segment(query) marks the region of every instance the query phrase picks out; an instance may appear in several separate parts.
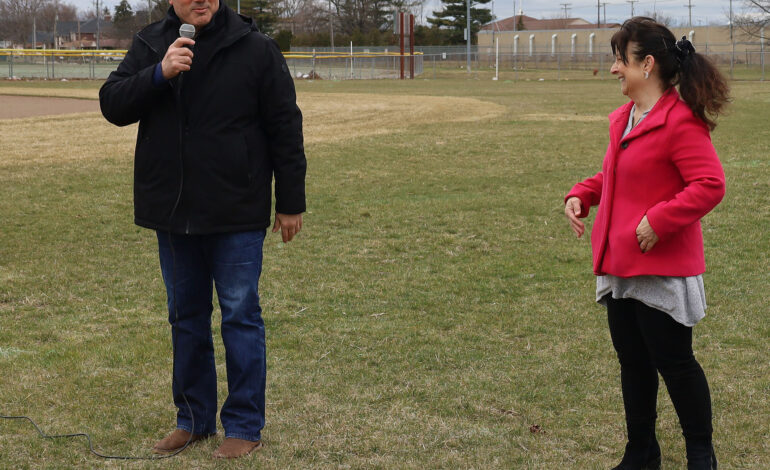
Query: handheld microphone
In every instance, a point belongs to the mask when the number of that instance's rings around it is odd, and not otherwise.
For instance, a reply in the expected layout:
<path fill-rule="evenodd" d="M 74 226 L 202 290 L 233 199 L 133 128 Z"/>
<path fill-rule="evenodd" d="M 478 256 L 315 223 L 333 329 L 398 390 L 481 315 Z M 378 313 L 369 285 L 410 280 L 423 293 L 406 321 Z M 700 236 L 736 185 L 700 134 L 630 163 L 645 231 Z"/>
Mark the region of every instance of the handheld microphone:
<path fill-rule="evenodd" d="M 196 33 L 196 29 L 194 25 L 185 23 L 181 25 L 179 29 L 179 33 L 180 37 L 188 38 L 189 39 L 193 39 Z M 181 80 L 185 72 L 181 72 L 179 76 Z M 192 46 L 186 45 L 184 46 L 191 50 L 192 50 Z"/>
<path fill-rule="evenodd" d="M 193 39 L 195 35 L 196 29 L 195 31 L 195 26 L 190 24 L 182 24 L 179 29 L 179 33 L 180 37 L 184 37 L 186 38 Z"/>

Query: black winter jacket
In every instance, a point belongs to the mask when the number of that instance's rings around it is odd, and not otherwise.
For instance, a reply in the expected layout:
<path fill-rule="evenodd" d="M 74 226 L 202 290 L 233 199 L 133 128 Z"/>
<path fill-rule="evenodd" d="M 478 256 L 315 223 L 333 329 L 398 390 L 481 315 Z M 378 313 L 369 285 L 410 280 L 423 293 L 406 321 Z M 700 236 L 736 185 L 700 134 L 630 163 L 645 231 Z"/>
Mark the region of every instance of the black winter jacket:
<path fill-rule="evenodd" d="M 134 191 L 135 223 L 148 228 L 187 234 L 205 234 L 262 229 L 270 226 L 272 177 L 275 173 L 276 212 L 295 215 L 305 211 L 304 181 L 306 166 L 303 144 L 301 112 L 297 106 L 293 81 L 285 61 L 275 42 L 258 31 L 253 21 L 237 14 L 220 1 L 219 10 L 197 36 L 191 70 L 161 86 L 154 86 L 152 78 L 155 67 L 162 59 L 169 45 L 177 39 L 180 22 L 172 7 L 164 19 L 148 26 L 137 34 L 124 60 L 108 78 L 100 90 L 101 111 L 108 121 L 121 127 L 139 121 L 134 164 Z"/>

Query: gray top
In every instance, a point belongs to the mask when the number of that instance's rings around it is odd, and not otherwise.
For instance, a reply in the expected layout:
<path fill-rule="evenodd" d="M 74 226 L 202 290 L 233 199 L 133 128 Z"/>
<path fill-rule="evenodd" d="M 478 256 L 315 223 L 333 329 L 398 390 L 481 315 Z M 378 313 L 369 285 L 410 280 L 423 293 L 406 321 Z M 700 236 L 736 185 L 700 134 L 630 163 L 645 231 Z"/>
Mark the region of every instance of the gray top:
<path fill-rule="evenodd" d="M 607 306 L 604 297 L 610 293 L 614 299 L 634 298 L 651 307 L 666 313 L 679 323 L 688 327 L 692 327 L 705 316 L 706 302 L 704 284 L 701 275 L 686 277 L 658 276 L 638 276 L 627 278 L 623 278 L 611 275 L 597 276 L 596 301 L 601 304 Z"/>
<path fill-rule="evenodd" d="M 669 314 L 675 321 L 688 327 L 692 327 L 705 316 L 706 305 L 705 292 L 702 275 L 686 277 L 656 276 L 638 276 L 627 278 L 623 278 L 611 275 L 597 276 L 596 301 L 606 306 L 604 298 L 609 293 L 614 299 L 633 298 L 651 307 Z M 634 105 L 631 110 L 628 123 L 623 135 L 624 138 L 633 128 Z M 648 115 L 649 109 L 636 124 L 637 125 Z"/>

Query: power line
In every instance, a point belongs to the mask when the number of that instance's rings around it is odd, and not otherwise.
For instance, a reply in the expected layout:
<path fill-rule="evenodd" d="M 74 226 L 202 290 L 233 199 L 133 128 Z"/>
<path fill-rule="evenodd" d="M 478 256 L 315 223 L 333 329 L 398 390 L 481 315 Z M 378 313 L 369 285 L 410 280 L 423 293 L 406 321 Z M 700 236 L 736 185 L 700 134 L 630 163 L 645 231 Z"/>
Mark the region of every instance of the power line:
<path fill-rule="evenodd" d="M 569 16 L 568 12 L 569 8 L 571 5 L 571 3 L 562 3 L 560 4 L 564 10 L 564 18 L 568 18 Z"/>

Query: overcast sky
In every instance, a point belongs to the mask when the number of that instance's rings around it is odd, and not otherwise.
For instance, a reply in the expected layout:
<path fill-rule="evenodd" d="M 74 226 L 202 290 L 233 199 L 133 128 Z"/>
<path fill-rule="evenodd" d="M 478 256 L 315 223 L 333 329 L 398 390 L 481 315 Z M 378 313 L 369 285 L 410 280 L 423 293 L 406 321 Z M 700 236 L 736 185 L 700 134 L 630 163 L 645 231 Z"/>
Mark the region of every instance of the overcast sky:
<path fill-rule="evenodd" d="M 597 2 L 593 0 L 540 0 L 516 0 L 517 9 L 521 7 L 525 15 L 537 18 L 552 18 L 565 14 L 561 3 L 569 3 L 568 17 L 581 17 L 595 24 L 597 16 Z M 634 3 L 634 13 L 638 15 L 647 12 L 657 11 L 683 24 L 688 24 L 688 9 L 685 5 L 691 0 L 639 0 Z M 692 0 L 692 25 L 700 25 L 712 22 L 726 23 L 730 0 Z M 621 22 L 631 16 L 631 4 L 624 0 L 599 0 L 603 3 L 606 1 L 606 17 L 608 22 Z M 489 4 L 498 19 L 512 16 L 514 0 L 494 0 Z M 73 4 L 80 10 L 93 9 L 95 2 L 90 0 L 62 0 L 65 2 Z M 440 0 L 427 0 L 424 16 L 430 16 L 432 11 L 440 9 Z M 119 0 L 99 0 L 112 11 Z M 733 0 L 734 11 L 739 12 L 743 7 L 743 0 Z M 145 2 L 131 1 L 133 7 Z M 604 9 L 602 9 L 602 21 L 604 21 Z"/>

